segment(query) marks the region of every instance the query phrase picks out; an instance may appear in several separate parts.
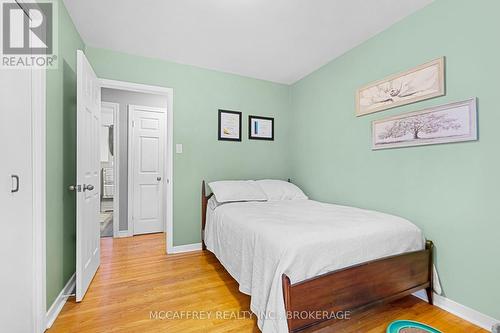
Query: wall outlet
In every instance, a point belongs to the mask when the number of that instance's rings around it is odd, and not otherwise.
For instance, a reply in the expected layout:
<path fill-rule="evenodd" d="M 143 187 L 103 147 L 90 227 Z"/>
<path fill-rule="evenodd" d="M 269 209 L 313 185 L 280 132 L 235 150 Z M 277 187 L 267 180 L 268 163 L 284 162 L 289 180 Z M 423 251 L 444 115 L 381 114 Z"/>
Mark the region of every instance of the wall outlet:
<path fill-rule="evenodd" d="M 181 144 L 176 144 L 176 153 L 178 154 L 182 154 L 183 152 L 183 145 Z"/>

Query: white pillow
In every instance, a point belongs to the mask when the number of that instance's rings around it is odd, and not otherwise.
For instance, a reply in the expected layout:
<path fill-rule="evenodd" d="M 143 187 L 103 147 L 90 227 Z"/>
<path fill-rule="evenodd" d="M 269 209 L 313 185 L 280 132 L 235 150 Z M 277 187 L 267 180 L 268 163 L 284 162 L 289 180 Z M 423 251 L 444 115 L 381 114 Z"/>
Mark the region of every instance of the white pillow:
<path fill-rule="evenodd" d="M 208 184 L 214 194 L 216 200 L 220 203 L 228 202 L 247 201 L 267 201 L 267 198 L 265 194 L 256 182 L 252 180 L 246 181 L 218 181 L 212 182 Z"/>
<path fill-rule="evenodd" d="M 308 198 L 303 192 L 302 190 L 295 185 L 289 182 L 278 180 L 265 179 L 256 181 L 266 195 L 269 201 L 295 200 L 307 200 Z"/>

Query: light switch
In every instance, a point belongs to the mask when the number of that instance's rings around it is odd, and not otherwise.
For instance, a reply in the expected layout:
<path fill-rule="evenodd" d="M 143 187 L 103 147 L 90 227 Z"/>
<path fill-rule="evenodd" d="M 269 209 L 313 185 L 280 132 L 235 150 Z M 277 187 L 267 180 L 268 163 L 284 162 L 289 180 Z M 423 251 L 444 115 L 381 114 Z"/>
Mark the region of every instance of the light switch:
<path fill-rule="evenodd" d="M 176 144 L 176 153 L 178 154 L 182 154 L 183 152 L 183 145 L 181 144 Z"/>

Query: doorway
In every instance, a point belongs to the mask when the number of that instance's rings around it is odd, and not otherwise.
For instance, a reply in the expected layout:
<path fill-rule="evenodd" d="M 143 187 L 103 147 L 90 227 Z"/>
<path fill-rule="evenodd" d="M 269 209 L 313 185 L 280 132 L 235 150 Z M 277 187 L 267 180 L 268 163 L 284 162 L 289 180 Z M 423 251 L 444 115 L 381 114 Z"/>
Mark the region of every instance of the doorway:
<path fill-rule="evenodd" d="M 101 224 L 101 237 L 127 237 L 141 234 L 162 232 L 166 231 L 166 217 L 168 213 L 168 189 L 170 182 L 168 162 L 168 96 L 152 92 L 133 91 L 102 86 L 101 93 L 101 200 L 100 208 Z"/>
<path fill-rule="evenodd" d="M 134 131 L 129 130 L 128 110 L 130 105 L 148 105 L 147 103 L 128 101 L 113 101 L 106 98 L 106 92 L 120 93 L 130 97 L 136 94 L 143 96 L 161 98 L 162 102 L 160 108 L 164 109 L 162 125 L 165 129 L 162 140 L 159 136 L 157 142 L 164 145 L 163 153 L 164 163 L 158 166 L 156 177 L 160 179 L 157 188 L 161 190 L 161 196 L 157 196 L 161 213 L 158 217 L 167 242 L 166 253 L 172 252 L 172 215 L 173 121 L 173 89 L 119 81 L 99 79 L 82 51 L 77 50 L 77 184 L 69 187 L 76 193 L 77 212 L 76 257 L 76 301 L 81 302 L 100 264 L 100 253 L 101 233 L 99 229 L 101 210 L 106 213 L 112 209 L 113 237 L 126 237 L 134 235 L 134 216 L 128 206 L 131 201 L 131 192 L 128 179 L 131 161 L 127 142 Z M 102 102 L 119 104 L 117 115 L 112 120 L 102 121 Z M 146 159 L 143 164 L 149 167 L 152 162 Z M 121 195 L 129 200 L 118 200 Z M 138 200 L 144 200 L 144 196 L 139 195 Z M 109 144 L 113 135 L 114 145 Z M 144 119 L 143 123 L 147 126 L 148 120 Z M 106 241 L 114 241 L 109 236 Z M 99 139 L 104 132 L 104 139 Z M 110 158 L 113 162 L 110 168 Z M 142 205 L 141 210 L 148 205 Z M 113 169 L 104 171 L 105 168 Z M 116 138 L 116 132 L 120 133 Z M 106 136 L 108 144 L 105 144 Z M 125 207 L 125 213 L 121 213 Z"/>

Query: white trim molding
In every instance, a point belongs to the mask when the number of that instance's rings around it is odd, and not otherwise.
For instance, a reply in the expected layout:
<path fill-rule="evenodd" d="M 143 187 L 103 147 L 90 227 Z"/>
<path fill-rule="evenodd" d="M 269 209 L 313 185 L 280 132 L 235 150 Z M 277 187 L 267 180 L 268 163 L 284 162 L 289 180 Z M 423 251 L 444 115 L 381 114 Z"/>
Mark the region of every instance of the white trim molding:
<path fill-rule="evenodd" d="M 435 293 L 434 292 L 433 297 L 434 305 L 465 320 L 482 328 L 490 332 L 493 326 L 493 325 L 500 322 L 500 320 L 495 319 L 478 311 L 461 304 L 457 302 Z M 424 290 L 419 291 L 413 294 L 413 295 L 427 302 L 428 302 L 427 296 Z"/>
<path fill-rule="evenodd" d="M 118 233 L 117 237 L 120 238 L 130 237 L 129 232 L 128 230 L 119 230 Z"/>
<path fill-rule="evenodd" d="M 190 252 L 195 251 L 201 251 L 202 247 L 201 243 L 195 243 L 193 244 L 189 244 L 177 246 L 172 246 L 168 252 L 170 254 L 174 254 Z"/>
<path fill-rule="evenodd" d="M 74 273 L 67 282 L 66 284 L 59 294 L 46 314 L 46 328 L 49 329 L 52 325 L 56 319 L 65 304 L 67 300 L 74 291 L 76 287 L 76 273 Z"/>
<path fill-rule="evenodd" d="M 46 68 L 32 69 L 31 89 L 32 137 L 33 197 L 33 266 L 33 302 L 34 328 L 35 332 L 44 332 L 46 325 L 46 266 Z"/>
<path fill-rule="evenodd" d="M 106 88 L 122 90 L 138 92 L 142 93 L 157 94 L 167 96 L 173 93 L 173 89 L 165 87 L 149 85 L 123 81 L 119 81 L 107 79 L 100 79 L 101 87 Z"/>
<path fill-rule="evenodd" d="M 120 160 L 121 156 L 120 151 L 120 136 L 119 138 L 120 130 L 119 121 L 120 113 L 119 111 L 120 107 L 119 103 L 105 102 L 101 100 L 101 114 L 102 112 L 102 107 L 106 107 L 113 110 L 113 122 L 114 126 L 113 133 L 113 149 L 114 153 L 113 159 L 114 179 L 113 212 L 113 237 L 115 238 L 119 237 L 119 229 L 120 213 L 119 209 L 120 205 Z"/>
<path fill-rule="evenodd" d="M 166 168 L 167 172 L 166 183 L 166 244 L 166 253 L 173 253 L 174 246 L 173 245 L 173 144 L 173 123 L 174 119 L 173 98 L 174 92 L 172 88 L 120 81 L 105 79 L 100 79 L 101 88 L 106 88 L 145 93 L 155 94 L 165 96 L 167 97 L 167 145 L 166 149 L 167 153 Z M 133 232 L 132 228 L 128 228 L 128 236 L 133 236 Z"/>

